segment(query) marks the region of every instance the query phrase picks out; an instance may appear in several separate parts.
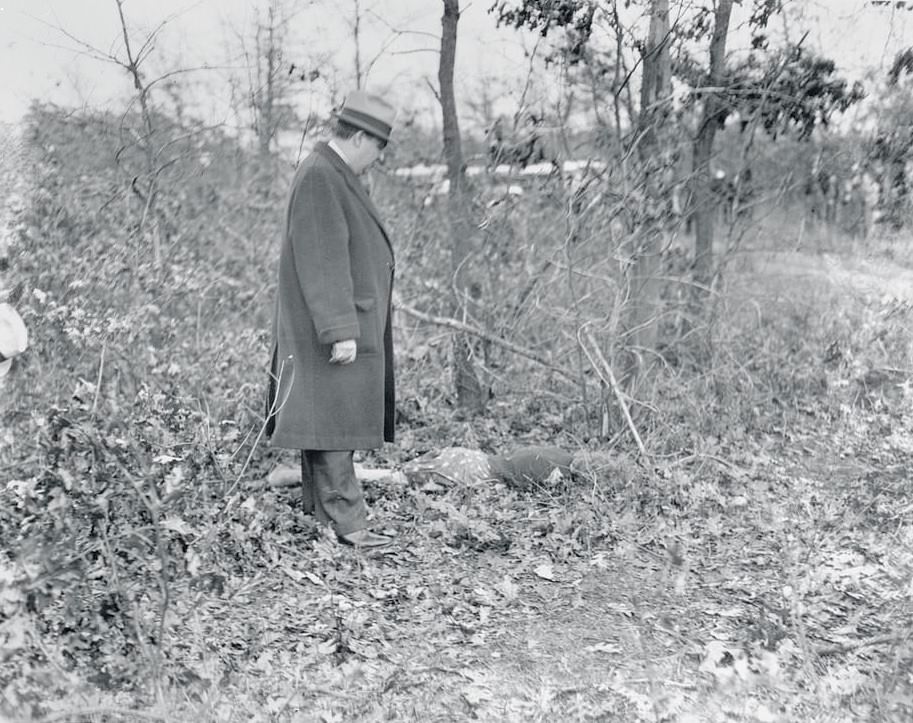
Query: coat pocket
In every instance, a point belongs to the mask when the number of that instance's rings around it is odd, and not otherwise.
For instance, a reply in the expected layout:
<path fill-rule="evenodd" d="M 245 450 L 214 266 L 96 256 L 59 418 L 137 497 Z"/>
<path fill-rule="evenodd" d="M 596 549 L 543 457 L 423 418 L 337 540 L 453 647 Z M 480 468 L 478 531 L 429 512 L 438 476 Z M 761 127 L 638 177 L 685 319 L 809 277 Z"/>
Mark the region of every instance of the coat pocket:
<path fill-rule="evenodd" d="M 360 331 L 360 335 L 357 344 L 357 351 L 358 355 L 375 354 L 380 350 L 380 342 L 379 325 L 377 317 L 376 302 L 374 298 L 355 299 L 355 304 Z"/>

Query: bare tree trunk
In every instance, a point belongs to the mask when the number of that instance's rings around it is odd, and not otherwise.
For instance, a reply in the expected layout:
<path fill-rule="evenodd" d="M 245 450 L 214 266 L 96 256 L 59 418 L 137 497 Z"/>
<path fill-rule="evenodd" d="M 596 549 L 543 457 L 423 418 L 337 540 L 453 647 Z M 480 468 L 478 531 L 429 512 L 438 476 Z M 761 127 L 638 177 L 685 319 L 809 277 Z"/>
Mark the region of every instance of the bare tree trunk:
<path fill-rule="evenodd" d="M 469 251 L 468 243 L 470 228 L 467 222 L 464 168 L 454 89 L 454 73 L 458 24 L 460 15 L 459 0 L 443 0 L 442 32 L 439 71 L 440 102 L 442 107 L 443 141 L 449 184 L 448 213 L 451 253 L 452 288 L 453 292 L 451 316 L 460 319 L 460 310 L 468 298 L 468 284 L 464 267 Z M 470 414 L 482 411 L 486 401 L 472 363 L 472 348 L 466 335 L 458 333 L 453 336 L 453 378 L 459 409 Z"/>
<path fill-rule="evenodd" d="M 442 19 L 442 32 L 439 71 L 440 101 L 442 108 L 442 121 L 444 150 L 447 167 L 447 176 L 450 182 L 450 197 L 462 198 L 465 182 L 460 133 L 457 114 L 454 87 L 454 73 L 458 23 L 459 19 L 459 0 L 444 0 L 444 13 Z"/>
<path fill-rule="evenodd" d="M 282 124 L 283 102 L 289 91 L 287 78 L 283 76 L 281 67 L 282 63 L 283 45 L 289 20 L 286 8 L 277 0 L 270 0 L 267 12 L 267 18 L 265 26 L 258 20 L 254 36 L 256 83 L 251 83 L 250 100 L 253 116 L 253 129 L 256 135 L 259 153 L 262 158 L 268 158 Z"/>
<path fill-rule="evenodd" d="M 162 266 L 162 259 L 160 231 L 157 219 L 158 174 L 156 170 L 156 156 L 153 144 L 154 127 L 149 99 L 149 88 L 145 83 L 140 68 L 141 58 L 133 53 L 123 8 L 123 0 L 115 0 L 117 7 L 127 58 L 126 68 L 132 79 L 138 97 L 144 129 L 144 136 L 142 146 L 146 167 L 145 205 L 139 226 L 140 235 L 146 226 L 146 221 L 150 221 L 154 268 L 159 271 Z"/>
<path fill-rule="evenodd" d="M 354 16 L 353 29 L 355 52 L 354 60 L 355 64 L 356 88 L 361 90 L 363 77 L 362 68 L 360 43 L 361 23 L 361 19 L 360 0 L 354 0 Z"/>
<path fill-rule="evenodd" d="M 271 1 L 267 10 L 266 28 L 258 22 L 254 38 L 256 55 L 257 85 L 252 90 L 252 102 L 254 113 L 254 131 L 257 135 L 257 148 L 262 158 L 268 158 L 275 131 L 276 70 L 277 52 L 276 44 L 275 7 Z M 266 62 L 265 68 L 261 63 L 261 58 Z"/>
<path fill-rule="evenodd" d="M 669 50 L 670 23 L 669 18 L 669 0 L 653 0 L 648 38 L 644 53 L 643 74 L 641 89 L 639 126 L 646 142 L 641 144 L 641 155 L 646 158 L 657 145 L 657 128 L 655 120 L 663 115 L 671 89 L 671 64 Z"/>
<path fill-rule="evenodd" d="M 261 111 L 261 121 L 259 137 L 259 149 L 261 156 L 265 158 L 269 156 L 271 145 L 277 129 L 277 124 L 275 116 L 276 106 L 276 78 L 279 54 L 276 33 L 276 14 L 274 5 L 271 1 L 268 10 L 267 45 L 265 57 L 266 61 L 265 95 L 262 102 Z"/>
<path fill-rule="evenodd" d="M 718 0 L 715 16 L 713 33 L 710 46 L 710 65 L 704 102 L 704 107 L 693 149 L 693 202 L 695 230 L 695 288 L 699 298 L 703 297 L 713 280 L 714 260 L 714 223 L 717 210 L 717 200 L 712 195 L 710 166 L 715 135 L 721 121 L 725 116 L 725 108 L 718 90 L 724 83 L 726 45 L 733 0 Z"/>
<path fill-rule="evenodd" d="M 661 148 L 657 132 L 667 112 L 671 93 L 671 67 L 669 51 L 669 0 L 652 0 L 649 33 L 643 56 L 643 75 L 638 122 L 639 158 L 644 178 L 644 194 L 650 207 L 661 206 L 662 176 Z M 633 261 L 627 276 L 628 297 L 624 314 L 627 353 L 624 358 L 623 377 L 625 387 L 632 390 L 646 370 L 647 362 L 643 352 L 651 352 L 657 348 L 660 282 L 658 276 L 659 253 L 661 246 L 661 219 L 653 218 L 651 212 L 647 212 L 645 225 L 639 231 Z"/>

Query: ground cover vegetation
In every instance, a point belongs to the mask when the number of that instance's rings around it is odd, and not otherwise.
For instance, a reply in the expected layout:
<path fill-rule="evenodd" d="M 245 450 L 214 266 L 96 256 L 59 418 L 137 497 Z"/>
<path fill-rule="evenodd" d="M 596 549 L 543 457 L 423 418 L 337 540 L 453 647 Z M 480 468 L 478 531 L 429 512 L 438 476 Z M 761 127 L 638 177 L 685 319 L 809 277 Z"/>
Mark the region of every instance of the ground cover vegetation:
<path fill-rule="evenodd" d="M 366 487 L 374 519 L 397 537 L 392 549 L 371 556 L 343 547 L 299 510 L 295 489 L 260 485 L 274 464 L 295 460 L 267 447 L 261 437 L 275 260 L 291 163 L 229 134 L 153 108 L 122 115 L 35 105 L 22 132 L 4 285 L 29 325 L 33 344 L 3 386 L 0 438 L 0 712 L 14 720 L 285 720 L 902 721 L 913 715 L 913 516 L 910 322 L 913 306 L 908 204 L 894 197 L 884 219 L 862 235 L 856 215 L 829 213 L 827 194 L 808 189 L 807 176 L 846 176 L 875 140 L 862 134 L 756 130 L 749 148 L 742 128 L 719 127 L 714 155 L 740 170 L 749 159 L 755 195 L 727 211 L 713 204 L 713 282 L 694 297 L 696 257 L 687 218 L 653 202 L 685 184 L 653 187 L 624 164 L 591 164 L 575 177 L 515 176 L 516 194 L 495 173 L 467 180 L 460 208 L 468 221 L 458 290 L 453 269 L 453 206 L 431 189 L 384 168 L 372 177 L 372 193 L 389 224 L 397 249 L 398 443 L 361 459 L 368 466 L 393 469 L 430 450 L 457 445 L 496 453 L 536 443 L 563 445 L 583 460 L 572 476 L 529 485 L 394 478 Z M 658 243 L 650 272 L 660 283 L 652 348 L 626 318 L 638 252 L 632 238 Z M 466 411 L 452 383 L 453 332 L 461 332 L 486 403 Z M 888 162 L 909 151 L 898 125 L 879 150 Z M 884 91 L 883 119 L 903 118 L 903 95 Z M 582 141 L 591 154 L 615 147 L 603 128 Z M 579 35 L 587 24 L 571 13 L 573 54 L 591 53 Z M 688 133 L 657 138 L 659 149 Z"/>

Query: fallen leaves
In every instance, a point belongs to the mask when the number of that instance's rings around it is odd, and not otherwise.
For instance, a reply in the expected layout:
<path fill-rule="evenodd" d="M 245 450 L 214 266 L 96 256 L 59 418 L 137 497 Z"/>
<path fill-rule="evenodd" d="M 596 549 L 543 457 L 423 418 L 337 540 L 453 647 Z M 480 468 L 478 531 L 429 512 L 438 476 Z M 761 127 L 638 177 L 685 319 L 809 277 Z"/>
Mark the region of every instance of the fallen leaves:
<path fill-rule="evenodd" d="M 518 599 L 520 592 L 520 587 L 514 582 L 510 576 L 505 575 L 499 583 L 497 584 L 495 589 L 501 593 L 508 604 Z"/>
<path fill-rule="evenodd" d="M 559 582 L 555 574 L 553 566 L 551 563 L 544 563 L 537 566 L 533 571 L 536 576 L 544 580 L 551 582 Z"/>
<path fill-rule="evenodd" d="M 858 509 L 859 481 L 835 488 L 825 474 L 793 473 L 770 459 L 752 466 L 751 478 L 702 475 L 688 468 L 667 477 L 645 478 L 619 496 L 594 497 L 593 487 L 569 488 L 567 498 L 544 500 L 496 485 L 465 488 L 455 484 L 368 486 L 374 516 L 395 529 L 398 541 L 388 555 L 374 557 L 341 546 L 327 530 L 313 525 L 285 500 L 285 487 L 260 491 L 240 507 L 215 551 L 192 544 L 183 555 L 195 599 L 175 588 L 173 630 L 193 630 L 168 649 L 169 661 L 214 682 L 206 693 L 232 699 L 254 719 L 343 720 L 379 718 L 410 719 L 417 704 L 445 719 L 490 718 L 508 710 L 521 719 L 560 719 L 575 710 L 582 719 L 618 709 L 626 720 L 685 720 L 700 702 L 758 720 L 785 720 L 777 711 L 789 701 L 865 700 L 879 684 L 868 670 L 886 670 L 893 654 L 899 665 L 913 657 L 897 623 L 910 618 L 913 560 L 909 515 L 887 531 L 866 526 L 865 514 Z M 196 534 L 182 515 L 168 515 L 163 527 L 176 537 Z M 204 672 L 195 661 L 200 654 L 214 663 Z"/>

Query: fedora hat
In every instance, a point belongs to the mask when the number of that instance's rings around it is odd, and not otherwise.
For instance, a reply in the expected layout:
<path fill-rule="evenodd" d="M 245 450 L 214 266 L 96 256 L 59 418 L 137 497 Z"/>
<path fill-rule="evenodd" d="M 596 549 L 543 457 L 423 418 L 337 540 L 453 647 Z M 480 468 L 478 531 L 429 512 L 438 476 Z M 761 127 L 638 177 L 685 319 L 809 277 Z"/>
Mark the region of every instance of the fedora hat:
<path fill-rule="evenodd" d="M 369 94 L 360 90 L 352 92 L 347 96 L 341 109 L 334 113 L 335 117 L 381 140 L 385 143 L 389 141 L 396 112 L 395 108 L 379 96 Z"/>
<path fill-rule="evenodd" d="M 22 319 L 12 306 L 3 302 L 0 306 L 0 377 L 6 376 L 12 363 L 12 358 L 24 352 L 28 345 L 28 339 L 27 330 Z"/>

